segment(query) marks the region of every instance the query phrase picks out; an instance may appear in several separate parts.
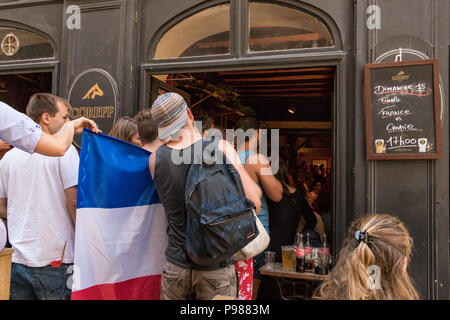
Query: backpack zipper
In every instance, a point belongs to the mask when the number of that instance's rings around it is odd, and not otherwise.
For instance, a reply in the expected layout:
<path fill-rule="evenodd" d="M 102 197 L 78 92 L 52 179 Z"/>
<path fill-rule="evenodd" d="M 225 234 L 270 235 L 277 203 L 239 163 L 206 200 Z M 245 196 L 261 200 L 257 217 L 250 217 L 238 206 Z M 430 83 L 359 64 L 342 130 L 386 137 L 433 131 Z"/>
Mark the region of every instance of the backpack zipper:
<path fill-rule="evenodd" d="M 229 223 L 240 218 L 242 213 L 247 212 L 245 211 L 241 211 L 235 216 L 231 218 L 224 220 L 218 221 L 220 222 L 207 223 L 207 225 L 214 226 L 221 225 L 219 224 Z"/>

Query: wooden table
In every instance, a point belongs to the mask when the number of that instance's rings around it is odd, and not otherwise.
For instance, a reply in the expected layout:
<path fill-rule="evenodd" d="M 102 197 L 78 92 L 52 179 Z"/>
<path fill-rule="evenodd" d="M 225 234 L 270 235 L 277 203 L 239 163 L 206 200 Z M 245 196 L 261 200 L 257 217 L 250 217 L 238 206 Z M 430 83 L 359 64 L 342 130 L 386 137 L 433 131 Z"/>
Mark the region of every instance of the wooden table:
<path fill-rule="evenodd" d="M 328 275 L 319 275 L 312 273 L 300 273 L 295 271 L 295 269 L 288 269 L 282 268 L 281 263 L 275 263 L 273 268 L 269 268 L 265 264 L 260 270 L 261 274 L 273 277 L 283 278 L 296 279 L 314 281 L 323 281 L 328 279 Z"/>
<path fill-rule="evenodd" d="M 311 297 L 314 289 L 320 282 L 328 279 L 328 275 L 319 275 L 312 273 L 300 273 L 295 271 L 295 269 L 283 269 L 280 263 L 275 263 L 273 267 L 269 267 L 265 265 L 260 269 L 260 273 L 267 276 L 271 277 L 275 279 L 278 285 L 280 292 L 281 298 L 285 300 L 307 299 Z M 285 286 L 290 286 L 292 289 L 292 294 L 286 295 L 284 291 Z M 296 289 L 299 285 L 303 287 L 302 294 L 298 293 Z"/>
<path fill-rule="evenodd" d="M 7 248 L 0 252 L 0 300 L 9 300 L 10 289 L 11 269 L 11 264 L 12 254 L 15 250 Z"/>

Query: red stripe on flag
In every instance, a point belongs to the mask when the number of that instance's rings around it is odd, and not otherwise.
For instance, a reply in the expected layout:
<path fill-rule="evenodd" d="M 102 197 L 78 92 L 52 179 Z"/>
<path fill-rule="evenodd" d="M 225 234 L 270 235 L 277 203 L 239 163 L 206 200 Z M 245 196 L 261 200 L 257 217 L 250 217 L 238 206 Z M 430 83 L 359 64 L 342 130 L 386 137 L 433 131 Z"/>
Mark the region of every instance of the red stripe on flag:
<path fill-rule="evenodd" d="M 161 280 L 161 275 L 153 275 L 151 276 L 141 277 L 117 283 L 97 285 L 80 291 L 72 292 L 71 300 L 160 300 Z"/>

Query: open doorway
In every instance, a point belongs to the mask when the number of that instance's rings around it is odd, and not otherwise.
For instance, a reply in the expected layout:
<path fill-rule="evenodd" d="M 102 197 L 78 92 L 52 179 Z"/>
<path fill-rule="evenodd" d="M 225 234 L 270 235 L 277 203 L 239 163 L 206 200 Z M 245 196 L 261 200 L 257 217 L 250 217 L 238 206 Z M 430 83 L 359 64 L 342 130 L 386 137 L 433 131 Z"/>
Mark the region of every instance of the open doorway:
<path fill-rule="evenodd" d="M 26 108 L 29 99 L 34 93 L 42 92 L 51 93 L 52 89 L 52 72 L 42 72 L 40 73 L 28 73 L 6 74 L 0 74 L 0 101 L 4 102 L 22 113 L 26 113 Z"/>
<path fill-rule="evenodd" d="M 52 72 L 42 72 L 40 73 L 28 73 L 6 74 L 0 74 L 0 101 L 9 105 L 20 112 L 26 113 L 26 108 L 30 97 L 34 94 L 40 92 L 44 92 L 51 93 L 52 89 Z M 0 161 L 6 153 L 12 147 L 5 143 L 0 141 Z"/>
<path fill-rule="evenodd" d="M 263 128 L 272 129 L 279 129 L 280 141 L 280 157 L 288 163 L 290 175 L 296 187 L 306 186 L 309 191 L 314 191 L 317 195 L 317 199 L 313 201 L 312 205 L 322 221 L 328 244 L 333 252 L 333 193 L 333 137 L 332 118 L 336 67 L 330 66 L 264 70 L 242 71 L 227 71 L 196 73 L 180 73 L 160 75 L 153 75 L 151 83 L 151 103 L 159 94 L 172 90 L 182 95 L 186 100 L 196 118 L 206 115 L 213 120 L 215 126 L 222 129 L 234 129 L 236 122 L 243 117 L 252 116 L 260 122 Z"/>

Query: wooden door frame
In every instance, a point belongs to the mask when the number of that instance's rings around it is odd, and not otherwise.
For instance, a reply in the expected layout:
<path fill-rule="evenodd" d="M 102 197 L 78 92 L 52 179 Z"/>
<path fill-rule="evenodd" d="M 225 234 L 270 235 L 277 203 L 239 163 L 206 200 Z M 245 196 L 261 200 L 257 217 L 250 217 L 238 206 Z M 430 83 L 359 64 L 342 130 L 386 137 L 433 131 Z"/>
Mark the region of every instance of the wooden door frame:
<path fill-rule="evenodd" d="M 33 61 L 29 62 L 18 61 L 13 63 L 4 64 L 0 64 L 0 75 L 24 74 L 31 73 L 52 73 L 52 94 L 58 95 L 59 79 L 59 61 L 37 62 Z"/>

